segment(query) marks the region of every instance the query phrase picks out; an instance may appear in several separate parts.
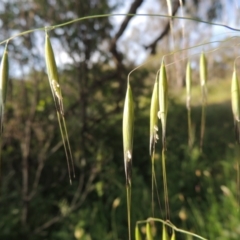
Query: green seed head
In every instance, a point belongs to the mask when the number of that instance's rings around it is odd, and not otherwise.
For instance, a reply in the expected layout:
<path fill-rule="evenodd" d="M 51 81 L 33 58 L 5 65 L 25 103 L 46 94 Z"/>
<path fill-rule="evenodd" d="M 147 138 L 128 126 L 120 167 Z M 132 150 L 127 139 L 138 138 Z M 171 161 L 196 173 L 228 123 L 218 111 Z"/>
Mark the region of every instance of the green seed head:
<path fill-rule="evenodd" d="M 232 109 L 234 117 L 235 120 L 239 122 L 240 120 L 240 95 L 239 84 L 237 75 L 235 67 L 234 68 L 233 75 L 232 75 L 231 92 L 232 108 Z"/>
<path fill-rule="evenodd" d="M 7 45 L 6 45 L 1 62 L 0 73 L 0 83 L 1 101 L 3 105 L 4 105 L 6 101 L 7 90 L 8 78 L 8 70 L 9 66 L 8 61 L 8 56 Z"/>
<path fill-rule="evenodd" d="M 158 138 L 158 133 L 157 135 L 158 129 L 158 114 L 159 108 L 158 91 L 158 74 L 157 74 L 153 90 L 151 102 L 150 115 L 150 155 L 152 155 L 155 148 L 155 143 L 157 142 Z"/>
<path fill-rule="evenodd" d="M 206 58 L 204 53 L 202 51 L 200 58 L 200 79 L 201 85 L 202 87 L 206 85 L 207 81 L 207 63 Z"/>
<path fill-rule="evenodd" d="M 152 232 L 150 223 L 148 221 L 146 224 L 146 239 L 149 240 L 153 240 Z"/>
<path fill-rule="evenodd" d="M 186 104 L 188 109 L 190 108 L 191 92 L 192 75 L 191 65 L 192 64 L 188 61 L 186 69 L 186 93 L 187 97 Z"/>
<path fill-rule="evenodd" d="M 141 234 L 139 229 L 138 225 L 136 225 L 135 230 L 135 240 L 142 240 Z"/>
<path fill-rule="evenodd" d="M 48 34 L 46 32 L 45 43 L 45 57 L 47 69 L 47 71 L 50 83 L 54 80 L 58 83 L 59 83 L 59 79 L 58 75 L 57 68 L 56 64 L 52 47 Z"/>
<path fill-rule="evenodd" d="M 165 148 L 166 129 L 167 114 L 168 106 L 168 85 L 166 71 L 165 65 L 163 62 L 160 69 L 159 80 L 159 104 L 160 110 L 158 114 L 159 118 L 161 119 L 162 127 L 162 137 L 163 147 Z"/>
<path fill-rule="evenodd" d="M 166 226 L 163 224 L 162 238 L 162 240 L 169 240 L 169 235 L 168 235 Z"/>
<path fill-rule="evenodd" d="M 176 240 L 176 238 L 175 231 L 173 230 L 171 238 L 171 240 Z"/>
<path fill-rule="evenodd" d="M 124 158 L 125 172 L 127 184 L 131 186 L 131 173 L 132 159 L 133 139 L 134 119 L 134 107 L 132 93 L 131 88 L 129 82 L 128 84 L 127 89 L 124 106 L 123 117 L 123 126 L 122 130 L 123 132 L 123 142 Z"/>

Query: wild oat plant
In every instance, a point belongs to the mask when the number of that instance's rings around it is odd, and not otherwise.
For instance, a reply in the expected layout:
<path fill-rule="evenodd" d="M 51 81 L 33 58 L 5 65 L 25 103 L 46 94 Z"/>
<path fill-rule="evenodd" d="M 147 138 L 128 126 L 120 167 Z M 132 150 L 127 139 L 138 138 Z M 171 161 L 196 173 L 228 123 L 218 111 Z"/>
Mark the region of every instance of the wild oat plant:
<path fill-rule="evenodd" d="M 123 147 L 123 158 L 126 182 L 127 209 L 128 235 L 129 240 L 135 235 L 136 240 L 146 239 L 153 240 L 156 235 L 156 229 L 158 229 L 162 235 L 161 240 L 174 240 L 178 238 L 178 234 L 184 234 L 187 239 L 207 239 L 199 235 L 205 235 L 204 232 L 195 233 L 178 228 L 171 221 L 170 203 L 171 197 L 168 192 L 168 181 L 167 174 L 173 166 L 169 166 L 167 155 L 169 155 L 167 136 L 168 135 L 167 124 L 168 120 L 171 116 L 167 117 L 170 108 L 169 101 L 169 92 L 171 88 L 170 79 L 168 75 L 170 66 L 175 63 L 181 63 L 183 69 L 187 69 L 185 73 L 186 93 L 187 123 L 181 122 L 181 124 L 186 124 L 188 129 L 188 142 L 189 152 L 193 151 L 195 140 L 191 110 L 192 106 L 192 91 L 193 81 L 196 82 L 196 78 L 193 80 L 193 70 L 191 58 L 195 55 L 200 56 L 199 66 L 194 66 L 194 71 L 199 71 L 199 79 L 201 92 L 202 112 L 200 128 L 200 133 L 199 150 L 204 155 L 204 141 L 206 118 L 208 69 L 207 58 L 212 49 L 192 54 L 190 50 L 210 44 L 208 41 L 201 44 L 187 49 L 179 49 L 162 56 L 159 60 L 161 63 L 156 72 L 150 107 L 150 123 L 149 150 L 151 162 L 152 178 L 152 200 L 149 206 L 152 210 L 152 216 L 148 216 L 146 220 L 139 219 L 135 224 L 135 234 L 131 230 L 132 226 L 131 217 L 131 203 L 132 187 L 134 187 L 134 178 L 132 178 L 132 165 L 137 165 L 137 159 L 134 159 L 134 130 L 142 126 L 135 126 L 134 101 L 134 89 L 131 85 L 130 75 L 145 65 L 145 63 L 130 72 L 127 79 L 125 100 L 123 108 L 122 125 Z M 54 52 L 50 39 L 51 31 L 55 29 L 88 19 L 101 18 L 113 16 L 114 14 L 102 14 L 104 15 L 89 16 L 72 20 L 72 21 L 49 27 L 23 32 L 0 43 L 6 45 L 2 58 L 0 72 L 0 110 L 1 122 L 0 131 L 2 143 L 3 124 L 9 124 L 4 119 L 4 110 L 7 96 L 8 76 L 8 44 L 14 39 L 20 36 L 30 34 L 35 31 L 42 31 L 45 36 L 45 61 L 49 84 L 54 102 L 61 135 L 64 149 L 66 157 L 70 183 L 75 175 L 74 166 L 74 161 L 65 119 L 63 103 L 62 87 L 55 59 Z M 240 118 L 240 93 L 238 77 L 238 67 L 237 60 L 234 64 L 231 89 L 232 109 L 234 121 L 234 129 L 236 137 L 236 143 L 240 145 L 240 130 L 239 126 Z M 155 162 L 156 154 L 159 154 L 158 139 L 161 138 L 162 152 L 161 156 L 162 180 L 162 184 L 158 183 L 158 178 L 155 169 Z M 173 20 L 177 21 L 181 19 L 190 20 L 184 17 L 176 17 L 172 16 L 172 10 L 171 1 L 167 1 L 169 11 L 169 15 L 153 15 L 156 17 L 167 18 L 171 17 L 171 31 L 173 31 Z M 189 54 L 181 59 L 168 61 L 168 57 L 189 49 Z M 162 193 L 164 201 L 164 211 L 162 211 L 162 219 L 154 217 L 156 210 L 160 205 Z M 145 14 L 115 14 L 125 16 L 145 16 Z M 230 27 L 214 23 L 208 23 L 206 24 L 230 28 Z M 156 194 L 158 200 L 158 204 L 154 204 Z M 159 119 L 161 123 L 161 131 L 159 131 Z M 200 20 L 192 19 L 192 21 L 205 22 Z M 159 189 L 158 185 L 162 185 L 164 189 Z M 237 171 L 240 165 L 237 161 Z M 214 51 L 222 48 L 214 49 Z"/>

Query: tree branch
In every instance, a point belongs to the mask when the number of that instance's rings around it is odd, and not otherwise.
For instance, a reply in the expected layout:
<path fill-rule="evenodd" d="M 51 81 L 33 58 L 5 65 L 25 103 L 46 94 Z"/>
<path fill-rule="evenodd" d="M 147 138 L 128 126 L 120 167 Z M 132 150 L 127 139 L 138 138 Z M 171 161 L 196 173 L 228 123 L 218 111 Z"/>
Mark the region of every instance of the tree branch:
<path fill-rule="evenodd" d="M 122 57 L 122 56 L 118 51 L 116 45 L 117 40 L 119 39 L 124 32 L 128 25 L 130 21 L 133 16 L 126 16 L 120 27 L 118 31 L 112 40 L 110 46 L 110 51 L 113 55 L 117 63 L 117 65 L 121 65 Z M 140 5 L 142 4 L 144 0 L 135 0 L 131 5 L 129 10 L 128 13 L 129 14 L 135 14 Z"/>
<path fill-rule="evenodd" d="M 96 177 L 99 172 L 97 168 L 93 168 L 91 172 L 85 187 L 85 190 L 86 191 L 82 192 L 83 179 L 81 176 L 79 179 L 79 185 L 77 191 L 73 197 L 71 204 L 68 206 L 70 207 L 67 214 L 65 215 L 61 215 L 63 214 L 54 217 L 39 227 L 37 227 L 34 231 L 35 234 L 39 234 L 44 230 L 48 228 L 54 224 L 59 222 L 63 220 L 65 218 L 69 216 L 72 212 L 80 207 L 84 202 L 89 193 L 94 190 L 93 183 Z"/>
<path fill-rule="evenodd" d="M 172 20 L 171 18 L 167 23 L 164 29 L 159 36 L 159 37 L 156 38 L 150 45 L 146 46 L 144 46 L 146 50 L 147 49 L 151 49 L 151 54 L 156 54 L 156 48 L 158 41 L 159 41 L 167 35 L 170 29 L 170 25 Z M 180 6 L 180 5 L 179 1 L 175 1 L 173 8 L 172 16 L 176 15 L 177 12 Z M 186 1 L 183 1 L 183 5 L 184 3 Z"/>

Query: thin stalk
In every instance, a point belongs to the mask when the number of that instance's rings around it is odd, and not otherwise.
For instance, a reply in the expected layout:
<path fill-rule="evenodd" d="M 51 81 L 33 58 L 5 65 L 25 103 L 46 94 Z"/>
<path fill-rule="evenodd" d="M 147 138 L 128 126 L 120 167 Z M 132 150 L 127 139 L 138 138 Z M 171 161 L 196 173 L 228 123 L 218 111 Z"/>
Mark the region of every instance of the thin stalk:
<path fill-rule="evenodd" d="M 170 211 L 169 202 L 168 193 L 167 182 L 166 165 L 166 157 L 165 155 L 166 149 L 163 148 L 162 151 L 162 167 L 163 175 L 164 191 L 164 199 L 165 203 L 166 219 L 169 220 L 170 218 Z"/>
<path fill-rule="evenodd" d="M 237 189 L 236 189 L 237 191 L 237 196 L 238 210 L 239 212 L 240 206 L 240 151 L 239 134 L 239 122 L 236 121 L 235 123 L 235 127 L 238 129 L 236 135 L 236 164 L 237 178 L 236 176 L 237 185 L 236 183 Z"/>
<path fill-rule="evenodd" d="M 240 163 L 239 154 L 239 150 L 238 151 L 237 166 L 237 198 L 238 206 L 238 210 L 239 212 L 240 204 Z M 239 146 L 237 147 L 239 148 Z"/>
<path fill-rule="evenodd" d="M 65 120 L 63 119 L 62 119 L 60 114 L 58 110 L 57 112 L 57 116 L 60 130 L 63 143 L 65 153 L 67 161 L 68 172 L 69 176 L 70 185 L 72 185 L 72 181 L 70 168 L 70 164 L 68 152 L 68 149 L 66 141 L 66 133 L 65 129 L 62 125 L 63 123 L 61 122 Z M 68 140 L 67 141 L 68 143 Z"/>
<path fill-rule="evenodd" d="M 154 218 L 154 171 L 155 173 L 154 164 L 154 155 L 152 155 L 152 162 L 151 160 L 152 166 L 152 182 L 151 184 L 152 188 L 152 215 Z"/>
<path fill-rule="evenodd" d="M 21 36 L 38 31 L 45 31 L 46 29 L 50 31 L 51 30 L 69 25 L 75 23 L 86 20 L 90 19 L 101 18 L 111 17 L 118 16 L 128 16 L 132 17 L 137 16 L 147 16 L 158 17 L 176 19 L 180 19 L 193 21 L 210 25 L 222 27 L 233 31 L 240 32 L 240 29 L 228 26 L 228 25 L 217 23 L 206 21 L 202 20 L 198 18 L 191 18 L 180 16 L 170 16 L 162 14 L 139 14 L 127 13 L 129 14 L 119 13 L 113 14 L 109 13 L 111 14 L 104 14 L 88 16 L 83 17 L 79 18 L 63 23 L 55 25 L 44 27 L 28 30 L 17 34 L 1 42 L 0 41 L 0 45 L 5 43 L 8 41 L 12 40 L 17 37 Z"/>
<path fill-rule="evenodd" d="M 200 151 L 202 152 L 203 145 L 203 141 L 205 130 L 205 110 L 207 99 L 207 81 L 208 77 L 207 66 L 207 60 L 205 55 L 204 52 L 202 52 L 200 58 L 199 64 L 200 68 L 200 81 L 202 97 L 202 109 L 201 126 L 200 143 Z"/>
<path fill-rule="evenodd" d="M 178 228 L 169 221 L 165 221 L 161 219 L 153 218 L 149 218 L 146 220 L 137 221 L 137 224 L 145 224 L 147 222 L 151 221 L 160 222 L 167 226 L 168 226 L 177 232 L 184 233 L 184 234 L 192 236 L 202 240 L 207 240 L 207 239 L 191 232 L 183 230 Z"/>
<path fill-rule="evenodd" d="M 116 221 L 115 212 L 115 208 L 112 208 L 111 214 L 112 222 L 111 220 L 112 226 L 112 231 L 113 229 L 112 234 L 114 240 L 118 240 L 117 226 Z"/>
<path fill-rule="evenodd" d="M 155 165 L 155 160 L 154 162 L 155 156 L 155 150 L 154 150 L 151 157 L 152 167 L 152 213 L 154 218 L 154 187 L 155 185 L 157 200 L 158 200 L 158 204 L 160 209 L 161 216 L 162 214 L 162 210 L 159 194 L 157 182 L 156 178 Z"/>
<path fill-rule="evenodd" d="M 187 63 L 186 74 L 186 106 L 187 110 L 188 126 L 188 144 L 190 149 L 191 149 L 193 141 L 192 140 L 192 133 L 191 128 L 192 130 L 191 121 L 191 94 L 192 76 L 191 63 L 189 62 Z"/>
<path fill-rule="evenodd" d="M 202 151 L 203 145 L 204 136 L 205 132 L 205 110 L 206 106 L 205 102 L 203 102 L 202 107 L 201 122 L 201 126 L 200 141 L 200 151 Z"/>
<path fill-rule="evenodd" d="M 167 57 L 180 52 L 188 50 L 195 49 L 195 48 L 210 44 L 217 43 L 225 43 L 235 38 L 239 38 L 239 36 L 234 36 L 226 40 L 224 40 L 214 41 L 201 43 L 197 45 L 192 46 L 185 48 L 183 48 L 179 50 L 172 51 L 167 54 L 166 53 L 163 57 L 163 60 Z M 201 54 L 199 53 L 195 53 L 190 55 L 189 55 L 185 57 L 178 59 L 177 61 L 183 61 L 189 58 L 190 57 Z M 216 48 L 212 49 L 214 50 L 205 51 L 205 53 L 212 53 L 223 48 L 231 48 L 229 47 L 218 47 Z M 176 63 L 176 61 L 175 61 L 172 62 L 165 65 L 166 67 L 172 65 Z"/>
<path fill-rule="evenodd" d="M 191 116 L 191 110 L 190 106 L 187 110 L 188 122 L 188 145 L 191 150 L 193 143 L 192 125 Z"/>
<path fill-rule="evenodd" d="M 2 135 L 0 138 L 0 196 L 1 196 L 2 182 Z"/>
<path fill-rule="evenodd" d="M 159 194 L 158 187 L 157 183 L 155 169 L 154 172 L 154 181 L 156 189 L 157 198 L 159 207 L 160 208 L 160 212 L 163 216 L 162 212 L 162 208 L 160 199 Z"/>
<path fill-rule="evenodd" d="M 127 198 L 127 208 L 128 224 L 128 237 L 129 235 L 128 239 L 131 240 L 131 187 L 127 182 L 126 186 Z"/>
<path fill-rule="evenodd" d="M 62 118 L 64 129 L 65 134 L 66 138 L 67 146 L 69 151 L 71 162 L 73 174 L 74 179 L 76 177 L 75 175 L 75 171 L 73 159 L 72 153 L 69 141 L 69 138 L 66 126 L 66 123 L 64 115 L 63 114 Z"/>

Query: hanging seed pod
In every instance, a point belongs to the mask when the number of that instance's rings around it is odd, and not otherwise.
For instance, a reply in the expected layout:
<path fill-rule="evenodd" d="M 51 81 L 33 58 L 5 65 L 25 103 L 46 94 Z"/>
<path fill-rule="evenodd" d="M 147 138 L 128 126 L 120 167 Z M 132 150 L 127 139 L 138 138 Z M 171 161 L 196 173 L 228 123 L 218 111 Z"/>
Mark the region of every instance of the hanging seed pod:
<path fill-rule="evenodd" d="M 149 240 L 153 240 L 152 232 L 150 222 L 147 222 L 146 225 L 146 239 Z"/>
<path fill-rule="evenodd" d="M 48 33 L 46 33 L 45 40 L 45 57 L 47 69 L 48 76 L 50 81 L 55 80 L 59 85 L 59 78 L 56 63 L 52 47 Z"/>
<path fill-rule="evenodd" d="M 236 141 L 239 145 L 240 143 L 240 135 L 239 131 L 240 113 L 240 94 L 239 83 L 237 75 L 235 66 L 234 65 L 234 69 L 232 77 L 231 89 L 231 93 L 232 109 L 234 120 L 235 131 Z"/>
<path fill-rule="evenodd" d="M 191 92 L 192 78 L 192 74 L 191 63 L 188 61 L 186 69 L 186 106 L 187 110 L 188 126 L 188 144 L 190 148 L 192 147 L 194 139 L 193 141 L 193 138 L 192 124 L 191 117 Z"/>
<path fill-rule="evenodd" d="M 202 51 L 200 58 L 200 82 L 202 94 L 202 104 L 205 104 L 207 100 L 207 62 L 205 54 Z"/>
<path fill-rule="evenodd" d="M 159 108 L 158 91 L 158 74 L 157 74 L 154 85 L 151 101 L 150 114 L 150 151 L 150 155 L 151 157 L 155 149 L 155 145 L 158 139 L 158 133 L 157 135 L 158 129 L 158 114 Z"/>
<path fill-rule="evenodd" d="M 169 240 L 169 236 L 167 232 L 167 228 L 166 228 L 165 224 L 163 224 L 162 235 L 162 240 Z"/>
<path fill-rule="evenodd" d="M 160 110 L 158 114 L 158 116 L 161 120 L 162 126 L 162 140 L 163 148 L 166 149 L 166 126 L 167 120 L 168 96 L 168 87 L 166 71 L 164 62 L 163 61 L 160 69 L 159 80 L 159 104 Z"/>
<path fill-rule="evenodd" d="M 132 93 L 129 81 L 128 81 L 123 113 L 123 124 L 122 128 L 123 134 L 123 143 L 124 163 L 126 180 L 127 202 L 128 225 L 129 239 L 131 239 L 131 184 L 132 162 L 132 158 L 133 140 L 134 118 L 134 107 Z"/>
<path fill-rule="evenodd" d="M 122 132 L 123 130 L 123 140 L 124 160 L 125 172 L 127 185 L 131 186 L 131 177 L 132 159 L 133 139 L 134 119 L 134 106 L 133 102 L 132 91 L 129 83 L 128 82 L 124 106 L 123 117 L 123 127 Z"/>
<path fill-rule="evenodd" d="M 232 109 L 233 115 L 235 120 L 238 122 L 240 121 L 240 96 L 239 85 L 238 78 L 235 67 L 234 68 L 233 74 L 232 76 L 231 91 Z"/>
<path fill-rule="evenodd" d="M 57 111 L 62 115 L 64 114 L 63 111 L 63 106 L 62 95 L 60 86 L 59 82 L 59 78 L 57 68 L 53 51 L 52 46 L 48 35 L 46 32 L 45 43 L 45 56 L 47 69 L 49 81 L 50 86 L 55 103 Z"/>
<path fill-rule="evenodd" d="M 200 141 L 200 150 L 202 151 L 203 146 L 203 142 L 205 131 L 205 107 L 207 100 L 207 63 L 206 58 L 204 53 L 202 52 L 201 56 L 200 57 L 200 80 L 202 95 L 202 109 L 201 124 Z"/>
<path fill-rule="evenodd" d="M 176 240 L 176 237 L 175 232 L 172 228 L 172 231 L 171 240 Z"/>
<path fill-rule="evenodd" d="M 205 86 L 207 82 L 207 61 L 204 53 L 202 51 L 200 58 L 200 76 L 201 86 Z"/>
<path fill-rule="evenodd" d="M 2 134 L 3 123 L 4 113 L 4 109 L 6 101 L 7 92 L 7 88 L 8 82 L 9 76 L 8 78 L 9 70 L 8 58 L 7 43 L 5 47 L 5 48 L 1 62 L 0 73 L 0 119 L 1 117 L 0 121 L 1 123 L 0 134 Z"/>
<path fill-rule="evenodd" d="M 47 32 L 46 31 L 45 42 L 45 59 L 46 63 L 49 82 L 49 83 L 54 101 L 57 113 L 58 121 L 61 134 L 67 162 L 70 184 L 72 183 L 70 169 L 70 159 L 71 161 L 71 165 L 73 173 L 74 178 L 75 177 L 75 173 L 73 160 L 72 153 L 69 141 L 69 139 L 64 116 L 64 112 L 62 95 L 60 86 L 59 82 L 59 78 L 57 68 L 53 51 L 51 43 Z"/>
<path fill-rule="evenodd" d="M 135 227 L 135 240 L 142 240 L 141 234 L 139 228 L 137 224 Z"/>
<path fill-rule="evenodd" d="M 186 69 L 186 105 L 187 109 L 190 109 L 191 95 L 191 88 L 192 78 L 192 74 L 191 63 L 188 61 Z"/>

